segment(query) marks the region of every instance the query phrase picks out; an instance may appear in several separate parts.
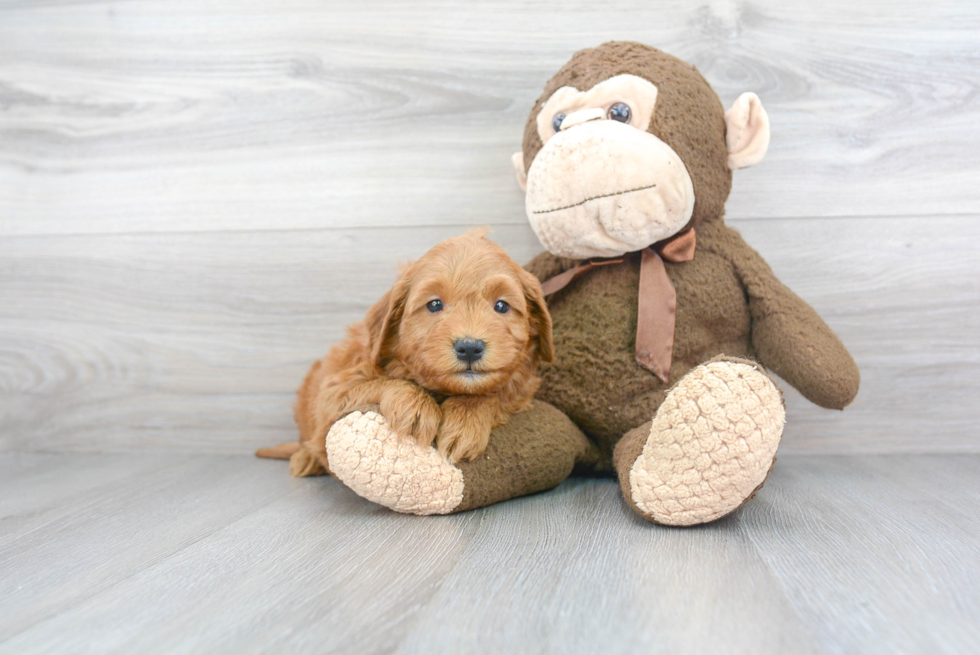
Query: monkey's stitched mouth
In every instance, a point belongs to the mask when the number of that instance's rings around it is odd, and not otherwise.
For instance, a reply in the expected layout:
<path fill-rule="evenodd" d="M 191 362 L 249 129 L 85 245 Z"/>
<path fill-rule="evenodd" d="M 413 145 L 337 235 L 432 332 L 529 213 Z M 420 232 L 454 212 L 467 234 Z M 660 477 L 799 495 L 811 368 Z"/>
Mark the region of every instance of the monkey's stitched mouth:
<path fill-rule="evenodd" d="M 542 210 L 536 210 L 531 213 L 538 214 L 542 214 L 551 213 L 583 205 L 590 201 L 619 195 L 623 195 L 655 188 L 657 184 L 650 184 L 650 185 L 627 190 L 594 196 L 590 197 L 578 202 L 568 205 L 552 209 Z"/>

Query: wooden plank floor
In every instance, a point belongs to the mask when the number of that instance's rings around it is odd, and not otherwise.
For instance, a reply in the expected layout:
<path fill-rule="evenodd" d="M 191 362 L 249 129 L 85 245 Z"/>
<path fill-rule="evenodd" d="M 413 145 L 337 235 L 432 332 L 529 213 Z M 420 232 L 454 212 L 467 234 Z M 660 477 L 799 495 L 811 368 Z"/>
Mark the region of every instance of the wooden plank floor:
<path fill-rule="evenodd" d="M 331 478 L 292 480 L 282 464 L 240 456 L 9 454 L 0 455 L 0 653 L 439 653 L 443 652 L 588 653 L 976 653 L 980 646 L 980 455 L 783 456 L 761 495 L 733 517 L 695 529 L 669 529 L 645 523 L 625 506 L 612 480 L 570 480 L 554 491 L 451 517 L 400 516 L 364 501 Z"/>

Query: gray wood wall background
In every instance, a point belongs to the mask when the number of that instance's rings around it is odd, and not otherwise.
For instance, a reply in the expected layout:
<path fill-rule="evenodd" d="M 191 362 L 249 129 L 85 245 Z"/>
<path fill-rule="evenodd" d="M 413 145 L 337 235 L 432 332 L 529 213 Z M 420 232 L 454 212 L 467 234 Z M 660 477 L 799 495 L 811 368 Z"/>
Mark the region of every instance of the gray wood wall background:
<path fill-rule="evenodd" d="M 874 1 L 643 2 L 307 1 L 120 2 L 11 0 L 0 3 L 0 451 L 145 451 L 239 453 L 293 437 L 291 397 L 305 370 L 392 283 L 396 264 L 473 225 L 491 225 L 496 240 L 522 262 L 541 250 L 527 224 L 508 156 L 519 148 L 526 115 L 547 78 L 576 50 L 615 38 L 654 44 L 697 65 L 728 105 L 746 89 L 759 93 L 772 118 L 773 142 L 765 162 L 736 176 L 727 216 L 793 289 L 815 306 L 849 346 L 863 371 L 862 392 L 843 414 L 816 409 L 790 390 L 784 453 L 980 452 L 980 8 L 971 0 L 926 3 Z"/>

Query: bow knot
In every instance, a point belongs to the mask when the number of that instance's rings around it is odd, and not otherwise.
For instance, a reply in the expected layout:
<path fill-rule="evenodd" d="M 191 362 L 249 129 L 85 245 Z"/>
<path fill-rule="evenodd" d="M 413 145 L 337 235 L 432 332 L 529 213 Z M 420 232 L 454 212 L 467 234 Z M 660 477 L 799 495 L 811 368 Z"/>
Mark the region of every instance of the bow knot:
<path fill-rule="evenodd" d="M 669 239 L 657 243 L 641 251 L 640 277 L 638 295 L 638 314 L 635 351 L 637 363 L 652 372 L 665 383 L 669 383 L 669 371 L 671 366 L 676 312 L 676 292 L 667 274 L 664 260 L 674 263 L 686 262 L 693 259 L 696 247 L 696 232 L 691 228 Z M 624 257 L 610 259 L 596 259 L 588 261 L 551 278 L 541 285 L 545 296 L 552 295 L 586 273 L 600 266 L 623 263 Z"/>

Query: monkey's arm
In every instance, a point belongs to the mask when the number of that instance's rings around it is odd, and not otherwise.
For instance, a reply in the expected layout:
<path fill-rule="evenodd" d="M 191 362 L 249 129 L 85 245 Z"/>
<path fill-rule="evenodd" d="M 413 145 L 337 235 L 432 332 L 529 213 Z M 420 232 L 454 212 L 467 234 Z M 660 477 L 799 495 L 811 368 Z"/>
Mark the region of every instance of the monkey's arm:
<path fill-rule="evenodd" d="M 765 260 L 743 240 L 737 231 L 726 228 L 721 240 L 746 292 L 752 321 L 752 345 L 761 362 L 797 389 L 809 400 L 822 407 L 841 410 L 852 402 L 858 391 L 860 376 L 857 365 L 839 338 L 811 307 L 778 280 Z"/>

